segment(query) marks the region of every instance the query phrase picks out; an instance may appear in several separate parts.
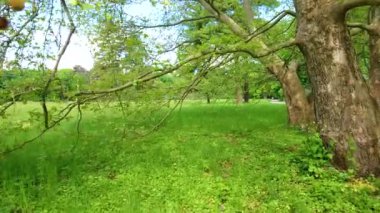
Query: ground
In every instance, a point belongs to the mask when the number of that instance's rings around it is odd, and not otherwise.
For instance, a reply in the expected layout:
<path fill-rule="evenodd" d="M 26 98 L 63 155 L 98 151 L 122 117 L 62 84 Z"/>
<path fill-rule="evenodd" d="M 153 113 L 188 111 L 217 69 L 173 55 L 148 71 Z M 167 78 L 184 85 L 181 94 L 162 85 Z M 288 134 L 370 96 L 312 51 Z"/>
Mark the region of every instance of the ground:
<path fill-rule="evenodd" d="M 303 152 L 316 144 L 304 146 L 310 134 L 295 128 L 288 128 L 285 105 L 262 102 L 238 106 L 227 103 L 216 103 L 209 105 L 197 103 L 188 103 L 173 114 L 160 130 L 144 137 L 129 135 L 128 130 L 142 128 L 145 124 L 126 120 L 116 108 L 93 112 L 86 108 L 78 134 L 75 114 L 61 125 L 34 143 L 0 160 L 0 212 L 256 212 L 380 212 L 380 181 L 373 178 L 365 179 L 357 179 L 349 173 L 337 172 L 327 164 L 322 166 Z M 11 110 L 12 115 L 1 123 L 0 147 L 5 148 L 33 136 L 37 131 L 34 126 L 24 119 L 26 114 L 25 105 L 18 104 L 16 108 Z M 145 122 L 158 121 L 153 117 Z M 12 128 L 12 123 L 16 123 L 18 128 Z M 36 106 L 26 107 L 30 109 Z"/>

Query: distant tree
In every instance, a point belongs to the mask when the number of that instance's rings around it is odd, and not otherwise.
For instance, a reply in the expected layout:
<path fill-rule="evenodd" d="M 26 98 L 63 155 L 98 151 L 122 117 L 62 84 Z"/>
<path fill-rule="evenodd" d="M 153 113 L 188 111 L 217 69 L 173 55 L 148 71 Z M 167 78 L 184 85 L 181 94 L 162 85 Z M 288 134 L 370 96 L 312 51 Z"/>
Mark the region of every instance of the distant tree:
<path fill-rule="evenodd" d="M 83 74 L 89 73 L 87 72 L 90 72 L 83 67 L 79 65 L 75 65 L 73 68 L 75 72 Z"/>

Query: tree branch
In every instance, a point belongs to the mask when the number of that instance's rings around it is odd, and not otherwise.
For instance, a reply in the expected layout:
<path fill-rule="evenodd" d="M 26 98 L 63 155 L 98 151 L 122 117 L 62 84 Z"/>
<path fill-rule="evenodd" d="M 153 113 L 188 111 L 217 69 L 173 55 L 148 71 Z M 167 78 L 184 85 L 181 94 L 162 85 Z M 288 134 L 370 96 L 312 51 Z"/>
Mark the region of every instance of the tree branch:
<path fill-rule="evenodd" d="M 64 45 L 60 51 L 57 58 L 55 65 L 51 74 L 42 92 L 41 99 L 41 103 L 43 111 L 44 117 L 44 122 L 45 128 L 49 128 L 49 113 L 47 108 L 46 101 L 48 93 L 49 88 L 51 84 L 55 78 L 56 74 L 58 71 L 58 67 L 62 58 L 66 51 L 70 43 L 72 37 L 75 32 L 76 29 L 70 12 L 66 4 L 65 0 L 61 0 L 61 5 L 63 8 L 69 20 L 70 26 L 70 31 L 68 35 L 67 39 Z"/>
<path fill-rule="evenodd" d="M 221 22 L 227 25 L 234 34 L 247 41 L 249 35 L 247 31 L 246 31 L 236 22 L 231 18 L 224 13 L 217 9 L 213 4 L 213 0 L 197 0 L 206 10 L 217 18 Z M 244 52 L 251 54 L 254 58 L 261 57 L 264 55 L 269 55 L 272 53 L 266 54 L 262 54 L 262 52 L 266 53 L 267 52 L 272 52 L 265 43 L 264 41 L 259 38 L 255 38 L 251 40 L 251 44 L 253 41 L 255 45 L 254 49 L 250 50 L 244 47 Z M 266 65 L 273 64 L 278 64 L 283 65 L 284 61 L 276 55 L 272 55 L 270 58 L 262 59 L 261 62 Z M 285 46 L 280 48 L 281 49 L 285 47 L 289 46 L 293 45 L 293 41 L 291 45 L 287 42 L 285 42 L 286 44 Z M 289 15 L 294 15 L 294 12 L 287 11 Z"/>
<path fill-rule="evenodd" d="M 337 4 L 339 8 L 341 8 L 344 13 L 354 8 L 364 6 L 368 6 L 373 5 L 371 6 L 376 6 L 380 5 L 380 0 L 345 0 L 341 1 L 337 1 Z"/>
<path fill-rule="evenodd" d="M 181 105 L 186 98 L 191 92 L 194 87 L 196 86 L 201 82 L 202 78 L 209 70 L 202 70 L 197 76 L 187 87 L 180 98 L 172 109 L 166 113 L 166 115 L 153 127 L 151 131 L 144 135 L 145 136 L 149 135 L 150 134 L 159 129 L 162 125 L 169 117 L 175 110 L 179 105 Z"/>
<path fill-rule="evenodd" d="M 201 5 L 210 13 L 216 18 L 229 27 L 234 34 L 244 39 L 246 39 L 248 36 L 248 32 L 245 30 L 230 17 L 221 11 L 216 8 L 212 3 L 206 0 L 198 0 Z"/>
<path fill-rule="evenodd" d="M 219 58 L 221 56 L 217 56 L 212 62 L 210 62 L 212 58 L 210 57 L 207 63 L 205 63 L 202 67 L 200 71 L 190 85 L 188 85 L 180 98 L 172 109 L 157 123 L 151 131 L 144 135 L 145 136 L 146 136 L 152 133 L 161 127 L 162 125 L 167 119 L 174 111 L 180 104 L 181 106 L 183 102 L 186 98 L 196 87 L 204 78 L 209 72 L 231 61 L 231 59 L 225 60 L 227 61 L 223 60 L 222 61 L 216 64 L 214 64 Z"/>
<path fill-rule="evenodd" d="M 151 28 L 155 28 L 170 27 L 179 25 L 185 23 L 189 22 L 193 22 L 208 19 L 213 19 L 216 17 L 212 16 L 203 16 L 205 17 L 194 18 L 184 19 L 177 22 L 164 24 L 150 26 L 138 25 L 133 25 L 133 26 L 141 28 L 149 29 Z"/>
<path fill-rule="evenodd" d="M 61 0 L 60 3 L 61 1 L 61 6 L 62 6 L 65 12 L 65 14 L 66 14 L 70 24 L 70 28 L 73 29 L 75 29 L 75 25 L 71 14 L 68 8 L 65 0 Z"/>
<path fill-rule="evenodd" d="M 250 34 L 248 39 L 245 41 L 247 42 L 251 41 L 254 38 L 266 32 L 272 28 L 278 23 L 285 17 L 288 15 L 295 16 L 295 13 L 292 11 L 288 10 L 284 10 L 276 15 L 270 20 L 264 24 L 256 30 L 251 34 Z"/>
<path fill-rule="evenodd" d="M 81 105 L 90 101 L 98 99 L 102 97 L 104 97 L 104 95 L 100 95 L 98 96 L 91 97 L 81 100 L 80 100 L 74 103 L 68 104 L 64 111 L 62 111 L 63 115 L 56 120 L 52 122 L 52 124 L 42 130 L 38 135 L 31 139 L 23 142 L 10 149 L 8 149 L 0 153 L 0 157 L 4 157 L 15 151 L 19 150 L 23 148 L 27 145 L 34 142 L 41 137 L 47 132 L 54 127 L 63 121 L 70 113 L 73 109 L 79 105 Z"/>
<path fill-rule="evenodd" d="M 140 83 L 147 82 L 151 80 L 155 79 L 179 69 L 180 68 L 188 63 L 201 58 L 205 56 L 213 53 L 215 51 L 207 51 L 200 53 L 188 58 L 174 66 L 165 70 L 163 69 L 158 69 L 154 72 L 157 74 L 152 75 L 142 74 L 146 77 L 138 77 L 136 80 L 128 82 L 118 87 L 112 88 L 107 90 L 89 91 L 83 91 L 75 94 L 75 96 L 91 95 L 98 94 L 105 94 L 117 92 L 134 86 Z"/>
<path fill-rule="evenodd" d="M 292 46 L 297 45 L 297 40 L 295 39 L 291 39 L 289 40 L 284 42 L 276 45 L 270 48 L 263 51 L 256 55 L 256 57 L 261 58 L 259 57 L 264 57 L 274 53 L 282 49 L 287 48 Z"/>
<path fill-rule="evenodd" d="M 235 47 L 231 47 L 227 49 L 223 49 L 217 50 L 214 52 L 217 54 L 238 53 L 239 52 L 249 54 L 252 58 L 262 58 L 270 55 L 282 49 L 296 45 L 297 43 L 296 39 L 291 39 L 289 40 L 284 42 L 276 45 L 270 48 L 268 47 L 265 48 L 265 50 L 253 52 L 251 48 L 247 47 L 244 45 L 241 46 L 237 45 Z"/>
<path fill-rule="evenodd" d="M 135 80 L 134 81 L 130 81 L 118 87 L 113 88 L 105 90 L 89 91 L 82 91 L 75 94 L 74 96 L 80 96 L 100 94 L 106 94 L 113 93 L 124 90 L 125 89 L 130 88 L 138 84 L 150 81 L 175 71 L 187 64 L 191 62 L 199 59 L 211 54 L 215 54 L 222 55 L 231 53 L 242 52 L 248 53 L 254 57 L 261 57 L 261 55 L 256 55 L 249 50 L 250 49 L 246 49 L 230 48 L 232 49 L 217 50 L 215 49 L 201 52 L 190 57 L 189 57 L 176 65 L 172 67 L 165 69 L 158 69 L 154 72 L 149 72 L 144 74 L 140 76 Z M 266 52 L 262 54 L 271 54 Z M 152 73 L 156 73 L 152 75 L 151 76 Z"/>
<path fill-rule="evenodd" d="M 28 20 L 24 22 L 22 26 L 16 31 L 15 32 L 12 36 L 8 37 L 7 41 L 5 41 L 2 45 L 2 50 L 0 50 L 0 68 L 2 68 L 4 63 L 7 51 L 13 41 L 17 38 L 30 22 L 32 22 L 38 15 L 38 9 L 31 15 Z"/>
<path fill-rule="evenodd" d="M 250 32 L 254 31 L 255 30 L 253 26 L 254 16 L 254 14 L 252 8 L 252 1 L 250 0 L 243 0 L 243 5 L 245 20 L 247 26 Z"/>
<path fill-rule="evenodd" d="M 7 109 L 12 106 L 12 105 L 16 103 L 16 101 L 20 100 L 20 99 L 23 95 L 27 95 L 32 93 L 38 91 L 38 89 L 33 89 L 26 91 L 18 93 L 19 94 L 11 95 L 13 96 L 7 99 L 1 104 L 0 115 L 4 115 Z"/>
<path fill-rule="evenodd" d="M 373 29 L 370 25 L 362 23 L 347 23 L 346 25 L 349 27 L 354 28 L 358 28 L 369 32 L 373 30 Z"/>

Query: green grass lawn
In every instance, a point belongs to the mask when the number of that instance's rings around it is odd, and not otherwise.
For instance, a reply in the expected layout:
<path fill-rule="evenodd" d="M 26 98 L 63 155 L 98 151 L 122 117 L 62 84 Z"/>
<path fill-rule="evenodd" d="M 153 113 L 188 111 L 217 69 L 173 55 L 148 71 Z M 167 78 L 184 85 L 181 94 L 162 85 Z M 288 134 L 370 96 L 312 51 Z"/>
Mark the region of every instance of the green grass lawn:
<path fill-rule="evenodd" d="M 307 135 L 299 130 L 288 127 L 285 106 L 276 104 L 264 103 L 236 106 L 232 104 L 207 104 L 193 103 L 184 105 L 181 110 L 176 111 L 159 131 L 144 137 L 132 137 L 124 132 L 134 129 L 144 128 L 144 123 L 126 119 L 119 111 L 112 109 L 94 112 L 85 109 L 79 135 L 77 134 L 76 115 L 48 133 L 34 143 L 0 160 L 0 212 L 253 212 L 380 212 L 380 202 L 379 181 L 374 179 L 363 180 L 354 178 L 349 173 L 338 173 L 327 165 L 316 176 L 302 170 L 302 165 L 294 160 L 303 156 L 304 145 Z M 34 136 L 38 131 L 24 119 L 27 114 L 25 108 L 32 109 L 38 106 L 30 105 L 19 106 L 11 110 L 12 116 L 1 120 L 0 150 Z M 158 121 L 155 117 L 146 113 L 139 116 L 146 116 L 145 122 Z M 11 128 L 13 123 L 17 123 L 19 128 Z"/>

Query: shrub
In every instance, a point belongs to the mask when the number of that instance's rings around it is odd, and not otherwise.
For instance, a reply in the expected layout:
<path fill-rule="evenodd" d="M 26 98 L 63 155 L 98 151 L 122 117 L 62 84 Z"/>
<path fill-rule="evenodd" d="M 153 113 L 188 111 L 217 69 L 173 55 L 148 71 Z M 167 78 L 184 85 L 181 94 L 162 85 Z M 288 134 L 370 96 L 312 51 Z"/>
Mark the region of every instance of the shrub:
<path fill-rule="evenodd" d="M 298 153 L 294 156 L 292 161 L 297 164 L 298 164 L 300 169 L 301 173 L 317 178 L 321 177 L 324 171 L 324 167 L 328 166 L 330 161 L 332 157 L 332 152 L 331 154 L 332 149 L 326 149 L 323 145 L 322 141 L 317 133 L 312 133 L 307 136 L 306 140 L 304 140 L 300 148 Z"/>

